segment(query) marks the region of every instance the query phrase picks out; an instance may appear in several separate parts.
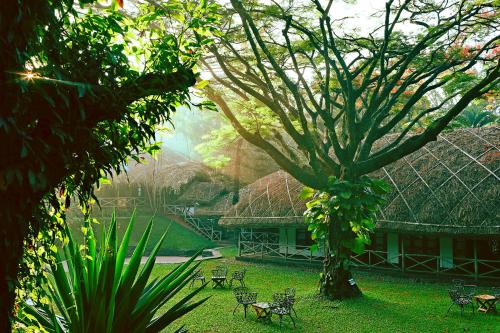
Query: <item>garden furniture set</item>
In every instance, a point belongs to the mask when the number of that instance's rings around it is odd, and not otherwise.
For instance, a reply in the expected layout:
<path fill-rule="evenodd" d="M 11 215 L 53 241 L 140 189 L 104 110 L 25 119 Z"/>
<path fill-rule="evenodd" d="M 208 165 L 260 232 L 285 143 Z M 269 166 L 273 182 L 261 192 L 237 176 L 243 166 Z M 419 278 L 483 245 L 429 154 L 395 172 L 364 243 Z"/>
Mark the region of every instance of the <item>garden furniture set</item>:
<path fill-rule="evenodd" d="M 212 273 L 211 278 L 213 288 L 224 288 L 227 281 L 228 270 L 226 266 L 219 265 L 214 268 L 211 272 Z M 233 282 L 235 280 L 239 282 L 241 287 L 245 287 L 244 278 L 246 273 L 246 269 L 241 270 L 233 272 L 229 281 L 229 284 L 232 288 Z M 200 281 L 202 285 L 205 284 L 206 279 L 202 271 L 198 269 L 193 275 L 190 285 L 190 287 L 193 287 L 196 281 Z"/>
<path fill-rule="evenodd" d="M 294 327 L 296 327 L 294 317 L 293 319 L 292 312 L 297 317 L 295 310 L 293 307 L 295 302 L 295 289 L 291 288 L 285 289 L 285 292 L 273 294 L 273 302 L 257 302 L 257 292 L 251 292 L 249 288 L 245 287 L 238 287 L 233 289 L 237 303 L 237 304 L 233 311 L 233 315 L 240 304 L 244 307 L 244 316 L 247 317 L 247 308 L 251 305 L 256 313 L 256 319 L 259 320 L 270 322 L 273 314 L 279 316 L 280 320 L 280 327 L 282 326 L 283 318 L 287 316 L 290 317 Z"/>
<path fill-rule="evenodd" d="M 239 286 L 232 289 L 237 303 L 233 311 L 233 316 L 240 305 L 244 308 L 244 317 L 247 317 L 248 308 L 252 306 L 256 313 L 256 318 L 259 320 L 270 322 L 273 314 L 280 317 L 280 327 L 282 326 L 283 318 L 289 316 L 295 328 L 296 325 L 292 313 L 297 317 L 294 307 L 295 301 L 295 288 L 286 288 L 283 292 L 275 293 L 271 302 L 257 302 L 257 293 L 250 290 L 245 284 L 246 269 L 232 273 L 228 283 L 231 288 L 234 281 L 239 282 Z M 224 288 L 227 281 L 228 271 L 226 266 L 217 266 L 211 272 L 212 288 Z M 190 287 L 194 286 L 196 281 L 200 281 L 202 285 L 205 284 L 206 279 L 202 271 L 198 270 L 193 275 L 190 285 Z"/>
<path fill-rule="evenodd" d="M 448 309 L 447 314 L 454 305 L 460 307 L 462 316 L 465 307 L 470 305 L 473 315 L 475 311 L 474 300 L 476 301 L 478 311 L 486 313 L 491 312 L 496 312 L 496 305 L 500 300 L 500 288 L 492 288 L 491 294 L 485 294 L 477 295 L 476 293 L 477 285 L 466 285 L 463 280 L 456 279 L 452 280 L 453 288 L 449 289 L 448 292 L 452 302 Z"/>

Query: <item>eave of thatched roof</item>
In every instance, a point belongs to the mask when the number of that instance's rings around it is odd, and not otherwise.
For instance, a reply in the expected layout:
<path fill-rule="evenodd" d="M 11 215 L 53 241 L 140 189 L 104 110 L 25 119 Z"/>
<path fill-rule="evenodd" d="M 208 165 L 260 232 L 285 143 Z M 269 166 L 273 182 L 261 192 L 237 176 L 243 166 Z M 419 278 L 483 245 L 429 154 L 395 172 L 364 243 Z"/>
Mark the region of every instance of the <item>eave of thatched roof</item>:
<path fill-rule="evenodd" d="M 298 181 L 285 172 L 280 170 L 264 177 L 249 185 L 240 190 L 240 199 L 237 205 L 234 206 L 220 219 L 219 223 L 228 226 L 237 226 L 241 225 L 250 226 L 272 226 L 290 224 L 301 224 L 303 220 L 302 214 L 305 209 L 305 202 L 299 199 L 298 195 L 303 187 Z"/>
<path fill-rule="evenodd" d="M 459 234 L 500 234 L 499 206 L 500 190 L 500 130 L 497 126 L 477 129 L 460 129 L 439 136 L 437 141 L 430 143 L 418 151 L 371 174 L 371 176 L 385 179 L 392 189 L 387 202 L 378 214 L 378 226 L 383 229 L 413 232 L 429 232 Z M 297 198 L 303 185 L 281 170 L 260 179 L 244 188 L 240 192 L 240 202 L 221 218 L 220 223 L 227 226 L 258 226 L 297 225 L 306 204 Z M 382 140 L 391 140 L 390 136 Z"/>

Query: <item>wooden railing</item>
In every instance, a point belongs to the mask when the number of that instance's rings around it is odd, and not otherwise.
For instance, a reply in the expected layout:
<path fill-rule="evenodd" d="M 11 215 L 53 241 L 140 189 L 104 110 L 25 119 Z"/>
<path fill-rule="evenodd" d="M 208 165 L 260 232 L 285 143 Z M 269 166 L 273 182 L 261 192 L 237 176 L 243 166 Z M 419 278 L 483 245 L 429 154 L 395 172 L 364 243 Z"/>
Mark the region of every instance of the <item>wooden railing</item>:
<path fill-rule="evenodd" d="M 241 240 L 240 237 L 239 244 L 239 256 L 257 256 L 263 259 L 272 257 L 279 258 L 286 260 L 305 261 L 320 261 L 323 259 L 321 255 L 317 252 L 319 251 L 313 252 L 310 246 L 291 246 L 277 243 L 259 242 Z"/>
<path fill-rule="evenodd" d="M 142 207 L 146 205 L 145 199 L 141 197 L 99 197 L 99 201 L 101 208 L 131 208 Z"/>
<path fill-rule="evenodd" d="M 164 205 L 164 209 L 167 214 L 171 214 L 180 216 L 199 233 L 203 236 L 211 240 L 222 240 L 222 231 L 218 225 L 217 220 L 211 217 L 197 217 L 192 214 L 187 206 L 181 205 Z"/>
<path fill-rule="evenodd" d="M 262 243 L 279 243 L 279 233 L 265 232 L 256 232 L 251 229 L 242 229 L 240 232 L 239 236 L 241 241 L 261 242 Z"/>
<path fill-rule="evenodd" d="M 367 250 L 363 254 L 351 256 L 352 265 L 357 268 L 396 271 L 400 271 L 406 273 L 423 273 L 444 276 L 462 276 L 476 279 L 481 278 L 496 279 L 500 279 L 500 260 L 494 260 L 463 258 L 453 258 L 453 267 L 441 267 L 442 258 L 438 255 L 414 254 L 408 253 L 400 254 L 390 257 L 386 251 Z M 323 256 L 318 252 L 312 252 L 310 246 L 296 246 L 276 243 L 242 240 L 240 235 L 239 246 L 239 255 L 243 257 L 270 258 L 277 258 L 285 260 L 307 261 L 314 262 L 323 260 Z"/>

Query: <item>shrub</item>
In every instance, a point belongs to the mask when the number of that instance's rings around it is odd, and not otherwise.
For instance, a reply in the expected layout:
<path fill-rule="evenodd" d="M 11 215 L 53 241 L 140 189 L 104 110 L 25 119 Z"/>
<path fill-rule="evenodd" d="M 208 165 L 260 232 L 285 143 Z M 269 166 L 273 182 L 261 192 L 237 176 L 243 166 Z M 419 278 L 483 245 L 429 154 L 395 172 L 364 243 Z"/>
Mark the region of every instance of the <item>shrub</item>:
<path fill-rule="evenodd" d="M 35 326 L 48 332 L 92 333 L 97 332 L 107 333 L 130 332 L 158 332 L 183 315 L 205 302 L 207 297 L 193 302 L 193 298 L 205 285 L 189 293 L 189 294 L 173 304 L 162 314 L 155 317 L 156 312 L 176 295 L 190 280 L 199 263 L 193 264 L 194 259 L 202 252 L 198 252 L 185 263 L 179 265 L 163 278 L 148 282 L 155 263 L 155 257 L 165 237 L 165 232 L 150 254 L 145 264 L 141 267 L 141 261 L 152 227 L 151 219 L 126 266 L 125 261 L 128 246 L 135 219 L 133 215 L 122 240 L 117 247 L 116 219 L 113 213 L 109 230 L 102 235 L 102 240 L 98 243 L 95 238 L 92 227 L 87 225 L 85 244 L 76 244 L 68 228 L 68 243 L 56 255 L 56 264 L 51 267 L 51 277 L 47 285 L 49 302 L 35 304 L 29 300 L 22 305 L 18 317 L 18 322 L 22 325 L 29 327 Z"/>

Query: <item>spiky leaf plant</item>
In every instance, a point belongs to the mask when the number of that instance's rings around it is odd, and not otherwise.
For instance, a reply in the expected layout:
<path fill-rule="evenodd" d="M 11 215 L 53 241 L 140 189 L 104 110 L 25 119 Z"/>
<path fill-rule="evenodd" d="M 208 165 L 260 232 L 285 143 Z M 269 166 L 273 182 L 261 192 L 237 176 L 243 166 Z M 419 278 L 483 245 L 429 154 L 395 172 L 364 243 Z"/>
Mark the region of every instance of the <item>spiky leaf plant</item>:
<path fill-rule="evenodd" d="M 163 314 L 155 316 L 159 309 L 174 297 L 190 280 L 199 263 L 192 263 L 201 251 L 163 277 L 148 282 L 155 263 L 155 258 L 165 237 L 166 232 L 150 254 L 145 264 L 141 267 L 141 262 L 152 227 L 151 220 L 136 247 L 127 265 L 125 265 L 126 254 L 135 219 L 133 215 L 121 242 L 117 245 L 116 219 L 113 213 L 109 230 L 103 234 L 100 244 L 96 242 L 92 228 L 88 228 L 85 247 L 75 243 L 68 229 L 69 241 L 56 256 L 56 265 L 51 268 L 52 276 L 48 284 L 50 304 L 33 304 L 25 303 L 22 307 L 18 320 L 22 325 L 38 327 L 48 332 L 94 333 L 151 332 L 159 332 L 180 317 L 205 302 L 207 297 L 193 302 L 193 298 L 204 286 L 193 291 L 170 305 Z"/>

